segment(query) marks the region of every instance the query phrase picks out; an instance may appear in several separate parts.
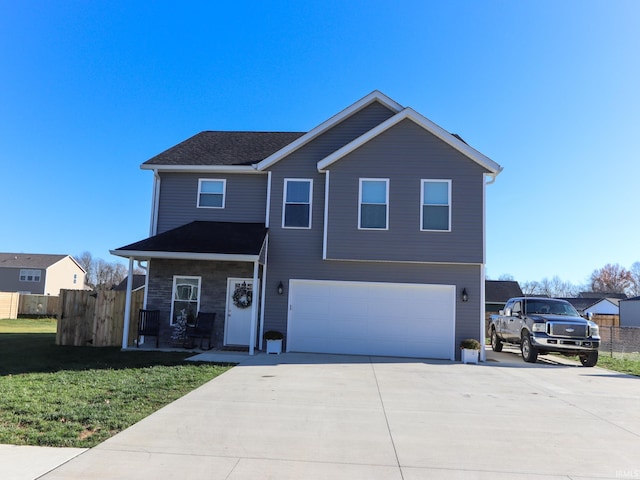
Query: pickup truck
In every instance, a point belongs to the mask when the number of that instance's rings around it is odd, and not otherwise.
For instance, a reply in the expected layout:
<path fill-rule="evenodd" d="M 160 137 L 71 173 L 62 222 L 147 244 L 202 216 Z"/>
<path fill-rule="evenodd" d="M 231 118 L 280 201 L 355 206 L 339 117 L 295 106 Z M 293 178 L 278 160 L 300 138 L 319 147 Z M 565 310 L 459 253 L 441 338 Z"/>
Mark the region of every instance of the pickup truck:
<path fill-rule="evenodd" d="M 492 349 L 497 352 L 502 351 L 503 343 L 519 344 L 525 362 L 536 363 L 539 354 L 558 353 L 569 356 L 579 356 L 582 366 L 591 367 L 597 365 L 600 340 L 598 324 L 580 316 L 573 306 L 565 300 L 536 297 L 518 297 L 509 299 L 500 314 L 491 316 L 488 328 Z"/>

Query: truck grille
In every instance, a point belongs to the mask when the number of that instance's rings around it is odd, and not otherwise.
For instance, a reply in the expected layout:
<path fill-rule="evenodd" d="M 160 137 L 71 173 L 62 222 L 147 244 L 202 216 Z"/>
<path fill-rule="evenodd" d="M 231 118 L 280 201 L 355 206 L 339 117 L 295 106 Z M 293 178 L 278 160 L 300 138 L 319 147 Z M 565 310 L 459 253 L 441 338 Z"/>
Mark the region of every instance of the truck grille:
<path fill-rule="evenodd" d="M 587 326 L 583 325 L 567 323 L 550 323 L 550 335 L 555 336 L 574 338 L 583 338 L 587 337 Z"/>

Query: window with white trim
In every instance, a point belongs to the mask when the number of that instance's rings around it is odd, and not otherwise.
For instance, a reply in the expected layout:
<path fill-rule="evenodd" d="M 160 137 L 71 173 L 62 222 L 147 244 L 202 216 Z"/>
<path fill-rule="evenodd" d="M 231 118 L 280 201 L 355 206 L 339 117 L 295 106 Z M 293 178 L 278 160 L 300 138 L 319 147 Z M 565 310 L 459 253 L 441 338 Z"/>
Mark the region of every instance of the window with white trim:
<path fill-rule="evenodd" d="M 185 276 L 174 276 L 173 279 L 171 322 L 172 326 L 181 317 L 185 318 L 188 324 L 193 324 L 199 310 L 201 283 L 201 277 Z"/>
<path fill-rule="evenodd" d="M 19 280 L 23 282 L 41 282 L 41 270 L 37 269 L 20 269 Z"/>
<path fill-rule="evenodd" d="M 225 208 L 226 179 L 199 179 L 198 192 L 198 197 L 197 208 Z"/>
<path fill-rule="evenodd" d="M 389 179 L 377 179 L 361 178 L 359 181 L 359 196 L 358 229 L 388 229 L 389 211 Z"/>
<path fill-rule="evenodd" d="M 423 179 L 421 182 L 421 231 L 451 231 L 451 180 L 437 180 Z"/>
<path fill-rule="evenodd" d="M 302 228 L 307 229 L 311 228 L 312 187 L 314 182 L 310 179 L 285 179 L 283 201 L 283 228 Z"/>

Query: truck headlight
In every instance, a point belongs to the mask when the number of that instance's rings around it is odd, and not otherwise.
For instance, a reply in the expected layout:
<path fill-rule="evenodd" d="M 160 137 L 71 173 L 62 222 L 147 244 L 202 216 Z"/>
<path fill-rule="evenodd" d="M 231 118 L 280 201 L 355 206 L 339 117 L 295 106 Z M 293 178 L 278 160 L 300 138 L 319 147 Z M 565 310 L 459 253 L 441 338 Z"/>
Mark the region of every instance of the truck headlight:
<path fill-rule="evenodd" d="M 544 323 L 533 323 L 532 327 L 532 331 L 535 332 L 546 332 L 546 324 Z"/>
<path fill-rule="evenodd" d="M 599 326 L 596 324 L 591 322 L 591 323 L 589 324 L 590 336 L 599 336 Z"/>

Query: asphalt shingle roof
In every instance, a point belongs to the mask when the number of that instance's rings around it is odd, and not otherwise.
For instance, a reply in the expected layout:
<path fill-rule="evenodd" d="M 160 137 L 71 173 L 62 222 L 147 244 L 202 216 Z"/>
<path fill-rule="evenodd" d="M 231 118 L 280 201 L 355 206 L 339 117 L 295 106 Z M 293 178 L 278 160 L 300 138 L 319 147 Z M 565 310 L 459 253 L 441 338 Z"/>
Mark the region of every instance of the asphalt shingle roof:
<path fill-rule="evenodd" d="M 0 253 L 0 267 L 15 268 L 47 268 L 68 256 L 69 255 L 45 254 L 6 253 Z"/>
<path fill-rule="evenodd" d="M 144 163 L 144 165 L 238 165 L 250 165 L 259 162 L 304 135 L 307 132 L 253 132 L 219 131 L 203 131 L 157 155 Z"/>
<path fill-rule="evenodd" d="M 117 249 L 119 251 L 170 252 L 251 255 L 259 255 L 266 235 L 267 229 L 263 223 L 244 223 L 195 221 L 185 225 Z"/>
<path fill-rule="evenodd" d="M 517 281 L 501 281 L 487 280 L 485 283 L 485 301 L 491 303 L 505 303 L 509 298 L 522 296 L 523 294 L 521 289 Z"/>

